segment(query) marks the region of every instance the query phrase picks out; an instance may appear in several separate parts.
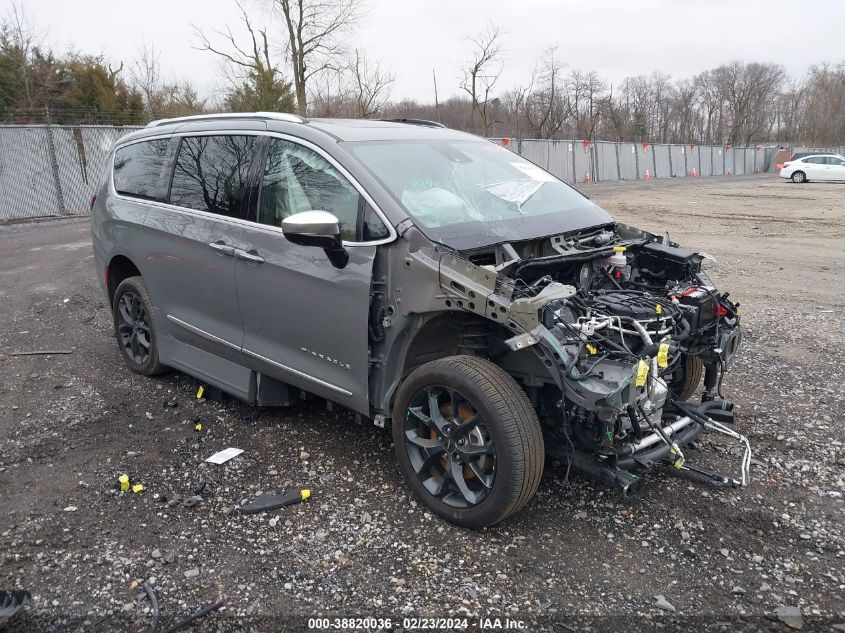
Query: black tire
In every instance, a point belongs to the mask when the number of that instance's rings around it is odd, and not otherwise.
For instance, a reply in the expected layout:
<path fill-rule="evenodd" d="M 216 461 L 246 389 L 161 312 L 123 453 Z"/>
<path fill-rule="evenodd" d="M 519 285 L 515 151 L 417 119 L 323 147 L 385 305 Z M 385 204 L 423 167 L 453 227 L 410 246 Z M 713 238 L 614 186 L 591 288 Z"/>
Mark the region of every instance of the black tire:
<path fill-rule="evenodd" d="M 168 368 L 160 363 L 157 346 L 157 331 L 153 316 L 153 305 L 147 288 L 141 276 L 135 276 L 123 280 L 116 289 L 112 307 L 115 334 L 121 356 L 132 371 L 149 376 L 165 372 Z M 145 347 L 144 342 L 149 343 Z"/>
<path fill-rule="evenodd" d="M 795 183 L 801 184 L 807 182 L 806 174 L 802 171 L 795 171 L 791 176 L 791 180 Z"/>
<path fill-rule="evenodd" d="M 542 432 L 536 413 L 524 391 L 515 380 L 495 364 L 481 358 L 469 356 L 453 356 L 430 362 L 414 370 L 405 380 L 398 391 L 393 410 L 393 438 L 400 469 L 408 485 L 428 508 L 451 523 L 468 528 L 480 528 L 498 523 L 523 507 L 536 492 L 542 474 L 545 454 Z M 486 447 L 490 442 L 493 465 L 489 473 L 475 477 L 477 462 L 461 461 L 463 457 L 445 453 L 445 458 L 437 456 L 424 476 L 442 467 L 442 487 L 449 478 L 453 491 L 442 499 L 430 491 L 415 469 L 412 453 L 424 450 L 408 439 L 409 435 L 418 441 L 422 438 L 412 428 L 420 423 L 410 407 L 424 392 L 430 400 L 431 389 L 458 392 L 463 399 L 459 407 L 452 398 L 452 412 L 464 405 L 475 410 L 464 426 L 473 420 L 480 420 L 471 433 L 487 436 L 480 442 Z M 454 474 L 447 478 L 445 473 L 454 458 L 461 464 L 458 474 L 464 486 L 468 485 L 463 473 L 485 494 L 477 504 L 460 507 L 448 502 L 448 497 L 457 494 L 459 486 Z M 463 449 L 452 445 L 454 451 L 459 452 L 466 449 L 475 440 L 467 439 Z M 460 413 L 451 417 L 451 423 L 461 425 Z M 432 443 L 448 437 L 448 431 L 442 435 Z M 427 475 L 424 480 L 430 485 L 433 477 Z M 426 464 L 433 455 L 426 450 Z M 448 404 L 438 405 L 440 411 Z M 465 471 L 471 466 L 473 473 Z"/>
<path fill-rule="evenodd" d="M 701 381 L 704 370 L 703 362 L 699 357 L 687 355 L 681 362 L 683 364 L 682 369 L 682 377 L 680 381 L 680 387 L 677 393 L 677 398 L 682 401 L 686 401 L 694 395 Z"/>

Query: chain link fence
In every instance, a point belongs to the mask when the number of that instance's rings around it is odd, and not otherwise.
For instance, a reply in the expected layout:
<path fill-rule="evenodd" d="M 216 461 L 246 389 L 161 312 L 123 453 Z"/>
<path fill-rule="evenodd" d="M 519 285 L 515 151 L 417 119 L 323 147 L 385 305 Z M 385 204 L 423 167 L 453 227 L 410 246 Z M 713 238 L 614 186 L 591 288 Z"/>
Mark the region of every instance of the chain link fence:
<path fill-rule="evenodd" d="M 47 216 L 88 214 L 91 198 L 101 186 L 106 173 L 106 160 L 110 148 L 118 138 L 139 127 L 34 125 L 30 126 L 0 126 L 0 220 L 13 220 Z"/>
<path fill-rule="evenodd" d="M 91 198 L 100 187 L 106 175 L 106 159 L 113 144 L 123 135 L 140 128 L 136 126 L 105 126 L 9 125 L 0 127 L 0 221 L 52 216 L 88 214 Z M 505 138 L 492 140 L 523 156 L 565 181 L 573 184 L 606 181 L 775 173 L 776 166 L 794 151 L 808 151 L 808 148 L 770 144 L 746 147 L 596 141 L 512 139 Z M 845 154 L 845 146 L 833 148 L 814 148 L 813 151 L 832 151 Z"/>

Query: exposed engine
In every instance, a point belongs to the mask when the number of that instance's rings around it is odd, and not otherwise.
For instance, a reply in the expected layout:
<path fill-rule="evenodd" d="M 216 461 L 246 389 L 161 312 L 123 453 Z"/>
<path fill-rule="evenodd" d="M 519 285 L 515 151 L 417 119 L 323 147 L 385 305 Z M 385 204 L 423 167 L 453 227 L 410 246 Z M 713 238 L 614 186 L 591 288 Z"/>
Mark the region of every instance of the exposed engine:
<path fill-rule="evenodd" d="M 751 451 L 745 438 L 723 424 L 733 422 L 733 405 L 721 397 L 721 379 L 740 343 L 739 310 L 726 294 L 719 293 L 700 268 L 705 255 L 684 250 L 667 240 L 620 225 L 583 235 L 553 237 L 544 244 L 522 245 L 522 253 L 510 243 L 495 253 L 495 262 L 483 267 L 497 273 L 497 293 L 511 295 L 511 314 L 536 312 L 539 325 L 506 341 L 514 353 L 531 345 L 546 367 L 558 369 L 557 388 L 546 388 L 535 398 L 546 423 L 547 447 L 574 464 L 620 486 L 626 494 L 639 485 L 635 472 L 661 461 L 719 483 L 746 484 Z M 745 444 L 741 482 L 687 464 L 682 448 L 706 428 L 730 435 Z M 704 392 L 699 406 L 686 402 L 697 389 L 704 374 Z"/>

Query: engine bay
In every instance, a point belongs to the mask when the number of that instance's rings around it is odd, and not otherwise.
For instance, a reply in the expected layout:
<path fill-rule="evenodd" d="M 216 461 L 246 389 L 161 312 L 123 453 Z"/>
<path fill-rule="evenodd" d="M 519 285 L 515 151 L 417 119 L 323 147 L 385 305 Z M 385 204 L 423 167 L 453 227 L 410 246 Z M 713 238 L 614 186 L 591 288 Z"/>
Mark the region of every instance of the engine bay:
<path fill-rule="evenodd" d="M 744 486 L 749 478 L 750 447 L 746 438 L 729 427 L 734 418 L 734 405 L 723 397 L 721 383 L 741 342 L 739 305 L 717 290 L 701 268 L 708 255 L 684 250 L 670 240 L 619 224 L 527 242 L 500 244 L 491 249 L 462 255 L 475 265 L 495 275 L 495 291 L 487 298 L 490 305 L 507 300 L 512 336 L 504 342 L 514 354 L 531 346 L 553 380 L 548 385 L 527 387 L 543 422 L 548 453 L 617 486 L 626 495 L 639 487 L 638 471 L 663 463 L 714 483 Z M 705 429 L 728 435 L 746 446 L 739 480 L 689 465 L 683 449 Z M 703 378 L 704 389 L 699 403 L 690 403 Z"/>

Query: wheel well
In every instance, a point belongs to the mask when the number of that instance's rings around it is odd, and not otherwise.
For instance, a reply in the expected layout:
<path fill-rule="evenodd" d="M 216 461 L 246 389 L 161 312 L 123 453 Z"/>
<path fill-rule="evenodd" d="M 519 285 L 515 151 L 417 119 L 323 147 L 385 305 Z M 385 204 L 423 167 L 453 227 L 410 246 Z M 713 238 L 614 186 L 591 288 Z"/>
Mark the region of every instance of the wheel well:
<path fill-rule="evenodd" d="M 503 342 L 514 335 L 504 325 L 467 312 L 450 311 L 441 313 L 428 319 L 416 330 L 399 367 L 399 371 L 392 374 L 401 376 L 388 389 L 385 403 L 387 411 L 392 411 L 399 386 L 414 369 L 428 362 L 449 356 L 460 355 L 478 356 L 490 360 L 510 374 L 521 384 L 525 383 L 535 385 L 552 381 L 548 377 L 548 371 L 532 351 L 511 352 Z"/>
<path fill-rule="evenodd" d="M 416 333 L 408 349 L 402 371 L 403 378 L 421 365 L 436 359 L 459 354 L 466 354 L 486 356 L 485 351 L 492 344 L 487 340 L 499 326 L 469 313 L 457 312 L 445 312 L 430 320 Z"/>
<path fill-rule="evenodd" d="M 109 304 L 113 304 L 114 294 L 116 289 L 123 280 L 135 276 L 140 276 L 141 273 L 131 260 L 124 256 L 115 256 L 110 262 L 108 268 L 108 276 L 107 281 Z"/>

